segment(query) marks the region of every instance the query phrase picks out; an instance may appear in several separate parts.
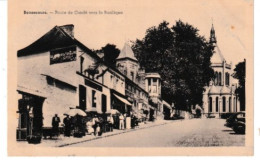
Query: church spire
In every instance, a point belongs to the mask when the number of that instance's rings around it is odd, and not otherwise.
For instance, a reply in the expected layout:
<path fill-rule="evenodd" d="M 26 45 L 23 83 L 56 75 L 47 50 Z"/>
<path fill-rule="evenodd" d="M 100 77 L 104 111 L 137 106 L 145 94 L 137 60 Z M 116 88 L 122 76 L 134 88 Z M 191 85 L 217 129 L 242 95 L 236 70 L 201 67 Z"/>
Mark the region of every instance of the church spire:
<path fill-rule="evenodd" d="M 216 36 L 215 37 L 215 32 L 214 27 L 212 22 L 212 27 L 210 33 L 210 43 L 214 44 L 217 43 Z"/>

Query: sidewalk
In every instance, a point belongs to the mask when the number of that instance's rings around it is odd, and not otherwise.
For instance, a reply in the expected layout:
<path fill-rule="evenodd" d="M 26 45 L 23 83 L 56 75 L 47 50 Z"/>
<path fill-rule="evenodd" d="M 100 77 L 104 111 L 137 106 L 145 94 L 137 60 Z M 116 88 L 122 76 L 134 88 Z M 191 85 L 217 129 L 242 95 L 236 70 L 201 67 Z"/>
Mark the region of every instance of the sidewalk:
<path fill-rule="evenodd" d="M 36 144 L 36 146 L 43 147 L 65 147 L 71 145 L 85 142 L 90 141 L 97 139 L 104 138 L 112 136 L 121 134 L 138 130 L 162 125 L 164 125 L 175 121 L 171 120 L 158 120 L 154 122 L 152 122 L 140 123 L 138 128 L 132 129 L 128 129 L 122 130 L 114 129 L 113 132 L 107 132 L 102 134 L 102 136 L 87 135 L 81 138 L 69 137 L 65 137 L 62 135 L 61 134 L 58 138 L 48 139 L 42 139 L 41 143 L 40 144 Z M 17 142 L 21 147 L 25 147 L 26 143 L 29 146 L 35 145 L 33 144 L 28 144 L 27 140 L 22 142 Z"/>

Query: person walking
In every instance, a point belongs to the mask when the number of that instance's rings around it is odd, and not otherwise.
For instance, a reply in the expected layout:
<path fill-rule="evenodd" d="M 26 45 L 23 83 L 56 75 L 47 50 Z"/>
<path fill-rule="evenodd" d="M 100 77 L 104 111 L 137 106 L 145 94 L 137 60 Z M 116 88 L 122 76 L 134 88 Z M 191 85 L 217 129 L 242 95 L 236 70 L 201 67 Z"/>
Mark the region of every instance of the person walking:
<path fill-rule="evenodd" d="M 71 121 L 69 115 L 68 115 L 63 119 L 64 129 L 64 136 L 66 137 L 70 137 L 71 131 Z"/>
<path fill-rule="evenodd" d="M 119 128 L 120 130 L 124 129 L 124 116 L 121 114 L 120 113 L 119 120 Z"/>
<path fill-rule="evenodd" d="M 52 119 L 52 128 L 53 134 L 58 136 L 59 134 L 59 127 L 60 119 L 56 113 L 55 115 Z"/>

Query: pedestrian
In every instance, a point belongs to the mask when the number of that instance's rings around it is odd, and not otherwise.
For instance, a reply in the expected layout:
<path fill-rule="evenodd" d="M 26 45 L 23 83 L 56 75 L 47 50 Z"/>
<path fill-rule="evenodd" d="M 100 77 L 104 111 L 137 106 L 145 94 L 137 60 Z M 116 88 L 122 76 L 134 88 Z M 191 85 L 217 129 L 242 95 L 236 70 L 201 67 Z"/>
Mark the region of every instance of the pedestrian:
<path fill-rule="evenodd" d="M 69 137 L 70 137 L 71 131 L 71 121 L 69 115 L 65 115 L 67 116 L 63 119 L 64 129 L 64 136 Z"/>
<path fill-rule="evenodd" d="M 93 126 L 92 121 L 88 121 L 87 124 L 87 130 L 88 134 L 92 135 L 93 133 L 94 135 L 94 130 Z"/>
<path fill-rule="evenodd" d="M 94 135 L 97 136 L 101 136 L 102 134 L 101 128 L 99 123 L 97 123 L 96 128 Z"/>
<path fill-rule="evenodd" d="M 53 134 L 58 136 L 59 134 L 59 127 L 60 119 L 56 113 L 55 115 L 52 119 L 52 128 Z"/>
<path fill-rule="evenodd" d="M 95 134 L 96 132 L 97 124 L 99 123 L 99 119 L 98 119 L 97 115 L 93 115 L 95 116 L 92 118 L 92 123 L 94 131 Z"/>
<path fill-rule="evenodd" d="M 121 114 L 120 113 L 119 120 L 119 128 L 120 130 L 124 129 L 124 116 Z"/>
<path fill-rule="evenodd" d="M 108 121 L 107 119 L 109 126 L 109 131 L 112 132 L 113 131 L 114 121 L 112 114 L 108 117 Z"/>

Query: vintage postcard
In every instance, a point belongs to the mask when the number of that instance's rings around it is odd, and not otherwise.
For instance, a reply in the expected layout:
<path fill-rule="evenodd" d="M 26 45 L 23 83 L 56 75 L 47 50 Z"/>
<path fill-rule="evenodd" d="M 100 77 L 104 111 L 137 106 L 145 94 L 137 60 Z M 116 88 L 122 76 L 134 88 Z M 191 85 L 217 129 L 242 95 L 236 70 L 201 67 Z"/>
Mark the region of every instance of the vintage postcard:
<path fill-rule="evenodd" d="M 254 0 L 248 0 L 141 0 L 79 0 L 75 1 L 63 0 L 48 1 L 40 0 L 9 0 L 8 5 L 8 156 L 169 156 L 186 156 L 199 155 L 226 156 L 230 155 L 249 156 L 253 155 L 253 17 Z"/>

